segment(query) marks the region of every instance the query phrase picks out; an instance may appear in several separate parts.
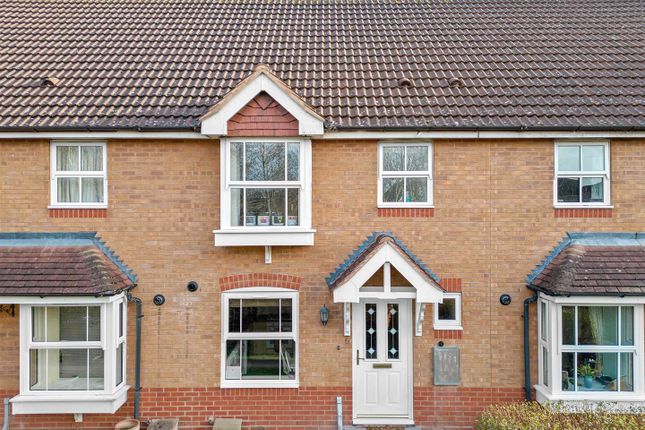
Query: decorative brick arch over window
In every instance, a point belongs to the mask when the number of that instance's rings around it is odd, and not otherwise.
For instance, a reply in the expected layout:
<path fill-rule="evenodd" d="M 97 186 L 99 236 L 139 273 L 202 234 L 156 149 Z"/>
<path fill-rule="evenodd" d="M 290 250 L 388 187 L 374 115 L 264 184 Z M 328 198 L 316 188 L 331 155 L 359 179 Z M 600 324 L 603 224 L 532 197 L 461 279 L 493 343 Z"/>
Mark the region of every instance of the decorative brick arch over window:
<path fill-rule="evenodd" d="M 245 274 L 238 274 L 226 276 L 219 279 L 220 290 L 223 292 L 226 291 L 239 288 L 252 287 L 270 287 L 285 288 L 299 291 L 303 279 L 300 277 L 284 274 L 258 273 L 247 273 Z"/>

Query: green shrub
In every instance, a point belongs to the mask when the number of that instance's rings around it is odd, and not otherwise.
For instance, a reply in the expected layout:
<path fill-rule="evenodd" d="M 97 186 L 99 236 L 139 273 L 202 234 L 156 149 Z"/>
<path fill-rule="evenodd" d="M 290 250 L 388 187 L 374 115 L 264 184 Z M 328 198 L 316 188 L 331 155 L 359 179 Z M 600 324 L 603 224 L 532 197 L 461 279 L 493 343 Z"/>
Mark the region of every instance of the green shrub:
<path fill-rule="evenodd" d="M 620 413 L 610 412 L 611 404 L 601 404 L 596 407 L 590 406 L 579 407 L 575 412 L 564 412 L 566 409 L 565 405 L 557 403 L 543 406 L 535 402 L 525 402 L 491 406 L 480 415 L 476 425 L 476 430 L 628 430 L 640 430 L 645 429 L 645 410 L 641 408 L 634 408 L 626 413 Z"/>

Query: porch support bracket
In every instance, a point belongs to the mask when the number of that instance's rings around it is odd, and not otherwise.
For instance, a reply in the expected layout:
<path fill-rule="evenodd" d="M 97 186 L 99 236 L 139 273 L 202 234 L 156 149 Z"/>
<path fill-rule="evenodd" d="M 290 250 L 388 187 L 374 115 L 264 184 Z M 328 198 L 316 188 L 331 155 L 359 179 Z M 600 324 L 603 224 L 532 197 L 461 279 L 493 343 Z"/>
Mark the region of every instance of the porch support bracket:
<path fill-rule="evenodd" d="M 415 336 L 422 336 L 422 331 L 423 323 L 425 315 L 425 309 L 426 305 L 425 303 L 421 303 L 417 301 L 416 303 L 415 322 Z"/>

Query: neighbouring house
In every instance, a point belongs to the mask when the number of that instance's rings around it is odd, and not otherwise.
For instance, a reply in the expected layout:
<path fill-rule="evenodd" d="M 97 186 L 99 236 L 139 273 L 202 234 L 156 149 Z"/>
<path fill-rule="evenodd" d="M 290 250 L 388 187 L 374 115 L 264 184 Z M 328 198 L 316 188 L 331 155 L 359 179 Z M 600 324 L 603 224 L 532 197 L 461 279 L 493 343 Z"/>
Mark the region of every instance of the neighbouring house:
<path fill-rule="evenodd" d="M 8 429 L 111 429 L 122 418 L 179 417 L 181 429 L 210 429 L 212 418 L 241 418 L 245 429 L 330 429 L 376 425 L 416 426 L 421 429 L 471 426 L 484 407 L 498 402 L 560 400 L 574 408 L 584 402 L 609 402 L 618 409 L 645 405 L 645 58 L 641 0 L 298 1 L 30 0 L 0 3 L 0 329 L 0 398 L 8 400 Z"/>

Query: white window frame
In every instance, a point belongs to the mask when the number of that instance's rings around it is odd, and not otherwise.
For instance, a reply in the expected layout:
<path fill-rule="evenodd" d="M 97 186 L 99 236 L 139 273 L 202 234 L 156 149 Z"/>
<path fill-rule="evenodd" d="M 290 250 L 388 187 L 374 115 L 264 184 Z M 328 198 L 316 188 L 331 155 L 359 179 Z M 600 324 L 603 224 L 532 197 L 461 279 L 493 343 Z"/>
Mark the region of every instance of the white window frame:
<path fill-rule="evenodd" d="M 583 141 L 554 141 L 554 169 L 553 192 L 553 205 L 557 208 L 586 208 L 611 207 L 611 170 L 610 147 L 609 141 L 600 141 L 587 140 Z M 602 146 L 604 149 L 605 170 L 601 171 L 559 171 L 558 161 L 558 148 L 568 146 L 576 146 L 581 147 L 580 156 L 582 158 L 582 146 Z M 558 202 L 558 189 L 557 187 L 559 178 L 584 178 L 587 177 L 603 177 L 603 202 Z M 582 181 L 580 181 L 580 188 L 582 185 Z M 582 167 L 582 159 L 581 161 L 581 169 Z"/>
<path fill-rule="evenodd" d="M 617 408 L 628 407 L 636 402 L 645 402 L 645 366 L 643 358 L 645 354 L 644 305 L 645 297 L 601 297 L 581 296 L 563 297 L 548 296 L 540 293 L 538 303 L 538 345 L 546 344 L 549 351 L 548 355 L 550 362 L 548 387 L 543 382 L 541 352 L 538 348 L 538 367 L 539 379 L 535 387 L 537 400 L 541 403 L 547 401 L 563 401 L 571 403 L 572 407 L 582 401 L 599 402 L 616 401 Z M 588 345 L 584 346 L 571 346 L 562 344 L 562 306 L 634 306 L 634 347 Z M 586 352 L 634 352 L 634 388 L 633 392 L 595 391 L 563 391 L 561 386 L 562 370 L 561 353 L 574 350 Z M 549 321 L 547 325 L 548 333 L 545 343 L 541 338 L 541 320 L 540 303 L 546 303 Z"/>
<path fill-rule="evenodd" d="M 434 164 L 433 147 L 433 142 L 423 141 L 421 142 L 381 142 L 378 146 L 378 163 L 377 204 L 378 208 L 430 208 L 434 207 L 434 189 L 433 168 Z M 383 177 L 400 177 L 405 178 L 418 177 L 427 179 L 427 202 L 383 202 Z M 385 172 L 383 168 L 383 150 L 387 147 L 404 147 L 407 153 L 407 147 L 424 146 L 428 148 L 428 171 L 389 171 Z M 404 200 L 405 198 L 405 179 L 404 181 Z"/>
<path fill-rule="evenodd" d="M 462 293 L 444 293 L 443 298 L 455 299 L 455 320 L 439 320 L 439 307 L 440 303 L 434 303 L 433 314 L 433 328 L 436 330 L 463 330 L 462 323 Z"/>
<path fill-rule="evenodd" d="M 107 167 L 107 146 L 105 141 L 78 141 L 68 140 L 66 141 L 52 141 L 50 145 L 50 193 L 51 199 L 49 208 L 108 208 L 108 190 Z M 103 171 L 57 171 L 57 147 L 60 146 L 97 146 L 102 147 L 103 155 Z M 100 203 L 68 202 L 58 202 L 58 194 L 57 179 L 63 177 L 70 177 L 79 178 L 90 177 L 94 178 L 103 177 L 103 193 L 104 201 Z"/>
<path fill-rule="evenodd" d="M 221 169 L 220 184 L 220 229 L 215 231 L 215 246 L 234 246 L 313 245 L 313 230 L 311 225 L 312 213 L 312 155 L 311 140 L 301 138 L 267 137 L 265 138 L 221 138 L 220 143 L 220 165 Z M 231 181 L 230 176 L 230 148 L 232 142 L 269 142 L 300 143 L 300 150 L 299 181 L 253 181 L 251 187 L 249 181 Z M 231 226 L 231 189 L 242 185 L 249 188 L 293 188 L 298 187 L 300 191 L 299 202 L 299 226 L 287 226 L 285 213 L 285 226 Z"/>
<path fill-rule="evenodd" d="M 26 298 L 18 301 L 20 305 L 20 394 L 11 399 L 14 414 L 61 413 L 114 413 L 127 399 L 127 348 L 127 301 L 124 293 L 106 298 L 74 297 L 48 298 Z M 75 349 L 100 348 L 104 351 L 104 390 L 30 390 L 30 350 L 35 349 L 58 349 L 56 348 Z M 101 318 L 101 341 L 74 341 L 40 342 L 32 340 L 33 324 L 32 307 L 76 307 L 99 306 Z M 116 349 L 121 342 L 124 347 L 123 382 L 116 384 Z M 123 303 L 123 335 L 119 337 L 119 303 Z"/>
<path fill-rule="evenodd" d="M 220 388 L 298 388 L 300 367 L 299 358 L 300 353 L 299 334 L 299 295 L 297 291 L 282 288 L 264 287 L 250 287 L 226 291 L 221 294 L 221 315 L 222 327 L 221 331 Z M 226 380 L 226 341 L 232 338 L 239 339 L 293 339 L 295 343 L 295 379 L 291 380 Z M 228 330 L 229 324 L 228 302 L 232 299 L 292 299 L 292 333 L 275 332 L 267 333 L 241 333 L 229 334 Z"/>
<path fill-rule="evenodd" d="M 550 308 L 547 301 L 539 300 L 538 303 L 538 371 L 539 383 L 549 387 L 551 386 L 551 382 L 549 376 L 552 372 L 551 366 L 550 343 L 551 335 L 550 330 L 551 322 L 549 316 Z M 547 362 L 544 364 L 544 354 L 545 350 L 547 354 Z M 544 374 L 545 365 L 548 370 L 547 375 Z"/>

